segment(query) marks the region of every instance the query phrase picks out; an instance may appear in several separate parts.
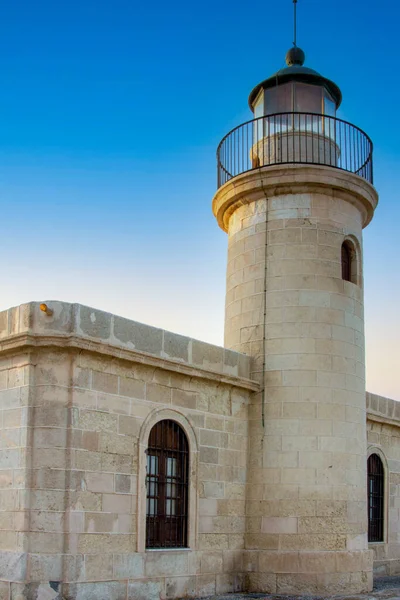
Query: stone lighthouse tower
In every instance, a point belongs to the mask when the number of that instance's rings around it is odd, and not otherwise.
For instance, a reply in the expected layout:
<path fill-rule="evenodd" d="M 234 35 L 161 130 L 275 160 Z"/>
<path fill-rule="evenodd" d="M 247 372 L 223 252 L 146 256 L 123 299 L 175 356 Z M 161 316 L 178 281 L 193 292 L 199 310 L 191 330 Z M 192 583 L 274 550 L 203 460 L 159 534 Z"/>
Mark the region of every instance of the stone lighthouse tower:
<path fill-rule="evenodd" d="M 356 593 L 372 589 L 372 553 L 368 550 L 366 494 L 366 405 L 365 392 L 362 249 L 362 229 L 371 221 L 378 198 L 372 183 L 372 142 L 361 129 L 335 117 L 342 98 L 339 86 L 304 65 L 305 55 L 296 45 L 286 54 L 287 67 L 255 86 L 248 100 L 255 119 L 239 126 L 225 136 L 218 148 L 218 190 L 213 200 L 213 212 L 221 228 L 228 233 L 228 256 L 225 327 L 225 346 L 252 356 L 253 376 L 261 385 L 249 408 L 249 453 L 247 487 L 245 560 L 248 591 L 294 593 Z"/>

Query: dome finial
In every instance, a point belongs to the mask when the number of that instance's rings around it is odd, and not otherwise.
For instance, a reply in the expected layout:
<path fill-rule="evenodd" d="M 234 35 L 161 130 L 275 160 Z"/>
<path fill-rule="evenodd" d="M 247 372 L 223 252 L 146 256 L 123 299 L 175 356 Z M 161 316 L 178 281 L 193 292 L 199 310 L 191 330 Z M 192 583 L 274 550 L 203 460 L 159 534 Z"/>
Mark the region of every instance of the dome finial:
<path fill-rule="evenodd" d="M 304 64 L 305 60 L 305 55 L 304 51 L 300 48 L 296 46 L 293 46 L 286 54 L 286 58 L 285 56 L 286 64 L 290 67 L 296 65 L 302 66 Z"/>
<path fill-rule="evenodd" d="M 289 67 L 295 65 L 303 66 L 305 59 L 305 55 L 303 51 L 297 46 L 297 0 L 293 0 L 294 12 L 294 34 L 293 47 L 287 52 L 286 57 L 286 63 Z"/>

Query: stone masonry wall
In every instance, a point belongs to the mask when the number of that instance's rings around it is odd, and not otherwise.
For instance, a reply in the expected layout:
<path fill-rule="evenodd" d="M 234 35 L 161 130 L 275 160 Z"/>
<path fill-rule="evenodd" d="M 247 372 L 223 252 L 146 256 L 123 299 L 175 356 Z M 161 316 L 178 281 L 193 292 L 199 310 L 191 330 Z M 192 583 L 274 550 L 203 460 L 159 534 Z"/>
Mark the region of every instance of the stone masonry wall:
<path fill-rule="evenodd" d="M 368 450 L 369 454 L 376 453 L 381 457 L 385 471 L 385 505 L 384 542 L 369 544 L 374 553 L 374 574 L 379 575 L 400 575 L 400 403 L 390 399 L 367 393 L 367 428 Z"/>
<path fill-rule="evenodd" d="M 250 360 L 239 354 L 79 306 L 49 302 L 53 315 L 43 314 L 35 303 L 2 314 L 3 321 L 9 321 L 18 309 L 23 325 L 12 334 L 7 322 L 0 336 L 0 355 L 7 370 L 0 371 L 0 395 L 3 420 L 1 434 L 2 444 L 10 444 L 12 451 L 0 449 L 1 464 L 0 521 L 1 526 L 0 597 L 13 600 L 31 593 L 40 597 L 76 599 L 146 600 L 198 596 L 244 589 L 242 554 L 244 544 L 247 447 L 247 411 L 249 396 L 258 386 L 248 380 Z M 152 424 L 162 418 L 175 418 L 187 432 L 191 454 L 189 549 L 174 551 L 146 551 L 144 546 L 145 514 L 143 508 L 146 444 Z M 21 463 L 26 467 L 21 477 Z"/>
<path fill-rule="evenodd" d="M 11 355 L 6 358 L 0 358 L 0 512 L 0 570 L 3 578 L 21 582 L 26 577 L 27 559 L 25 551 L 27 540 L 25 532 L 27 527 L 26 514 L 23 509 L 27 499 L 26 489 L 29 485 L 29 472 L 26 468 L 27 456 L 26 448 L 29 441 L 29 430 L 27 426 L 28 405 L 29 353 L 24 353 L 16 355 Z M 0 581 L 0 598 L 8 599 L 8 584 Z"/>
<path fill-rule="evenodd" d="M 229 348 L 252 355 L 252 377 L 264 385 L 265 393 L 253 394 L 249 408 L 249 452 L 246 547 L 254 567 L 248 577 L 250 592 L 327 594 L 372 590 L 372 555 L 367 544 L 366 475 L 366 427 L 362 266 L 362 229 L 366 221 L 364 205 L 359 200 L 362 195 L 367 202 L 373 190 L 354 176 L 326 169 L 296 165 L 254 171 L 237 177 L 219 190 L 214 199 L 214 213 L 228 233 L 228 254 L 225 343 Z M 348 238 L 357 249 L 357 275 L 354 283 L 342 280 L 341 246 Z"/>

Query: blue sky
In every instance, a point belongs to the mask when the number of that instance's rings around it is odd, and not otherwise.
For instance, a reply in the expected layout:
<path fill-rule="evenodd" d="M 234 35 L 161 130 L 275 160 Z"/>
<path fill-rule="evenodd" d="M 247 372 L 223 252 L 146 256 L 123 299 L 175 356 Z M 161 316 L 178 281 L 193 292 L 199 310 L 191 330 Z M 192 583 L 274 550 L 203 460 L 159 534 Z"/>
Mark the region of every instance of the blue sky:
<path fill-rule="evenodd" d="M 56 299 L 79 302 L 222 345 L 227 238 L 218 228 L 211 213 L 211 200 L 216 188 L 215 150 L 220 139 L 233 127 L 251 117 L 246 98 L 254 85 L 284 65 L 284 56 L 292 41 L 292 1 L 254 2 L 245 9 L 242 1 L 146 3 L 123 0 L 70 0 L 66 2 L 15 0 L 0 7 L 0 170 L 2 283 L 0 309 L 31 300 Z M 400 399 L 400 388 L 396 377 L 400 362 L 399 338 L 400 172 L 400 123 L 398 107 L 400 88 L 397 72 L 399 5 L 393 1 L 298 0 L 298 42 L 307 54 L 306 64 L 338 83 L 344 95 L 339 116 L 360 126 L 372 137 L 375 147 L 375 184 L 380 194 L 380 206 L 371 225 L 365 231 L 364 243 L 368 389 Z"/>

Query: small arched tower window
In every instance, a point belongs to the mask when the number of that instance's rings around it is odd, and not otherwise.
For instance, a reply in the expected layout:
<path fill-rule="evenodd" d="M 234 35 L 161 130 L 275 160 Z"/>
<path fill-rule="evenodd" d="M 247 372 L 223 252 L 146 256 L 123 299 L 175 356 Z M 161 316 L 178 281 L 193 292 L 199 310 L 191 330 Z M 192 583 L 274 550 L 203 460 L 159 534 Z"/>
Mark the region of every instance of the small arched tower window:
<path fill-rule="evenodd" d="M 342 279 L 350 282 L 356 285 L 360 285 L 360 271 L 359 258 L 360 254 L 359 249 L 358 242 L 354 241 L 351 239 L 345 239 L 341 247 L 341 259 Z"/>
<path fill-rule="evenodd" d="M 381 458 L 376 454 L 371 454 L 368 459 L 368 486 L 367 490 L 368 504 L 368 542 L 380 542 L 384 541 L 384 468 Z"/>
<path fill-rule="evenodd" d="M 172 420 L 162 420 L 155 424 L 150 433 L 147 454 L 147 464 L 146 487 L 147 492 L 146 511 L 146 548 L 174 548 L 187 547 L 188 531 L 188 484 L 189 450 L 187 438 L 179 424 Z"/>
<path fill-rule="evenodd" d="M 348 242 L 346 240 L 342 245 L 341 252 L 342 274 L 342 279 L 348 281 L 352 281 L 352 251 Z"/>

